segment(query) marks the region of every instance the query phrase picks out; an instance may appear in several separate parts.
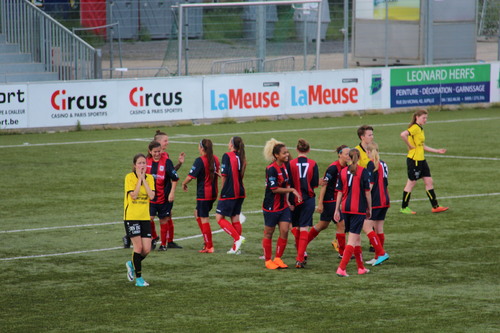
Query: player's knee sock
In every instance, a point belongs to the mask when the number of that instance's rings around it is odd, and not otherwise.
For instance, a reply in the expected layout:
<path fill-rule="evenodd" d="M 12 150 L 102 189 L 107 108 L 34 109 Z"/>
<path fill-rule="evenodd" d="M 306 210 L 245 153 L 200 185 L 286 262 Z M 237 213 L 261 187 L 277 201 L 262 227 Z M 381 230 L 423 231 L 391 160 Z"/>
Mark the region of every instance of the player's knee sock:
<path fill-rule="evenodd" d="M 319 233 L 315 228 L 316 227 L 313 227 L 309 230 L 308 235 L 308 242 L 312 241 L 315 237 L 316 238 Z"/>
<path fill-rule="evenodd" d="M 230 222 L 223 218 L 218 221 L 219 226 L 236 241 L 238 240 L 240 236 L 239 235 Z"/>
<path fill-rule="evenodd" d="M 409 192 L 403 191 L 402 207 L 403 209 L 407 207 L 408 207 L 410 200 L 411 196 L 411 192 Z"/>
<path fill-rule="evenodd" d="M 168 225 L 167 223 L 163 223 L 165 224 L 160 224 L 160 233 L 161 245 L 165 246 L 167 245 L 167 241 Z"/>
<path fill-rule="evenodd" d="M 363 259 L 362 254 L 362 250 L 361 246 L 356 246 L 354 249 L 354 254 L 356 261 L 358 269 L 363 269 L 364 267 Z"/>
<path fill-rule="evenodd" d="M 235 230 L 236 230 L 239 235 L 242 235 L 242 226 L 240 221 L 234 221 L 236 222 L 232 222 L 232 225 Z"/>
<path fill-rule="evenodd" d="M 435 189 L 429 189 L 431 190 L 426 190 L 426 193 L 428 197 L 433 208 L 437 208 L 439 206 L 438 203 L 434 190 Z"/>
<path fill-rule="evenodd" d="M 136 278 L 140 278 L 141 277 L 142 269 L 142 261 L 144 257 L 139 253 L 134 252 L 133 255 L 133 259 L 132 261 L 134 266 L 135 276 Z"/>
<path fill-rule="evenodd" d="M 262 244 L 262 245 L 264 253 L 264 257 L 266 261 L 271 260 L 272 254 L 272 239 L 264 238 L 263 237 Z"/>
<path fill-rule="evenodd" d="M 158 238 L 158 235 L 157 234 L 154 220 L 150 220 L 152 234 L 152 238 L 154 239 Z"/>
<path fill-rule="evenodd" d="M 284 253 L 287 244 L 287 240 L 280 237 L 277 240 L 275 257 L 281 258 Z"/>
<path fill-rule="evenodd" d="M 169 243 L 173 242 L 174 236 L 174 224 L 172 219 L 170 219 L 167 223 L 168 227 L 167 232 L 167 242 Z"/>
<path fill-rule="evenodd" d="M 302 262 L 304 261 L 304 256 L 308 243 L 308 236 L 309 232 L 304 230 L 305 231 L 300 231 L 300 234 L 298 247 L 297 256 L 296 260 Z"/>
<path fill-rule="evenodd" d="M 339 250 L 339 254 L 342 255 L 344 254 L 346 246 L 346 234 L 344 233 L 336 233 L 336 238 L 338 242 Z"/>
<path fill-rule="evenodd" d="M 196 220 L 198 224 L 200 231 L 203 232 L 202 221 L 200 217 L 196 218 Z"/>
<path fill-rule="evenodd" d="M 291 231 L 292 235 L 293 234 L 295 241 L 295 245 L 296 249 L 298 249 L 298 245 L 300 236 L 300 233 L 299 228 L 295 227 L 293 227 Z"/>
<path fill-rule="evenodd" d="M 339 265 L 339 267 L 343 270 L 345 270 L 347 266 L 348 262 L 349 262 L 354 251 L 354 250 L 353 246 L 349 245 L 347 245 L 345 249 L 343 257 Z"/>
<path fill-rule="evenodd" d="M 212 236 L 211 227 L 209 223 L 202 223 L 204 240 L 206 248 L 211 248 L 213 247 Z"/>
<path fill-rule="evenodd" d="M 378 233 L 377 235 L 379 239 L 382 246 L 383 247 L 384 247 L 385 241 L 385 234 L 383 233 Z"/>
<path fill-rule="evenodd" d="M 367 236 L 372 246 L 374 247 L 375 251 L 377 257 L 385 254 L 385 250 L 383 248 L 377 235 L 374 231 L 371 231 L 371 232 L 367 234 Z"/>

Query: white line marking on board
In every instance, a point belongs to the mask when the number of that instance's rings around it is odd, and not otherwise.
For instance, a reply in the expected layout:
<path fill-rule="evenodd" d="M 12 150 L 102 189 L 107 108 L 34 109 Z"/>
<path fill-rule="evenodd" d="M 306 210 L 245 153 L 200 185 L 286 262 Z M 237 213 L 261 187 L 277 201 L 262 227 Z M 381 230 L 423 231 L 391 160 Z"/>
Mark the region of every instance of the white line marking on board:
<path fill-rule="evenodd" d="M 38 258 L 59 256 L 77 254 L 81 254 L 116 250 L 123 249 L 123 247 L 114 247 L 112 248 L 97 249 L 89 250 L 75 251 L 62 253 L 46 254 L 28 256 L 24 256 L 7 258 L 0 258 L 0 261 L 7 261 Z M 107 222 L 109 223 L 92 224 L 88 224 L 76 226 L 68 226 L 58 227 L 42 228 L 30 229 L 7 231 L 0 231 L 0 233 L 15 232 L 30 231 L 49 230 L 59 228 L 72 228 L 77 227 L 98 226 L 123 223 L 124 222 Z M 493 193 L 475 194 L 455 196 L 441 197 L 440 200 L 447 199 L 453 199 L 470 198 L 490 196 L 496 196 L 500 195 L 500 192 Z M 180 238 L 174 240 L 180 241 L 197 238 L 201 238 L 203 236 L 200 234 L 196 235 Z M 428 200 L 427 198 L 412 198 L 412 201 L 419 201 Z M 261 211 L 249 211 L 244 213 L 247 214 L 261 213 Z M 213 231 L 212 234 L 220 233 L 224 230 L 220 229 L 219 230 Z M 190 216 L 188 217 L 179 217 L 176 219 L 187 218 L 193 218 Z M 401 200 L 394 200 L 393 203 L 401 202 Z"/>
<path fill-rule="evenodd" d="M 170 136 L 170 139 L 181 138 L 192 138 L 207 137 L 226 136 L 239 135 L 258 134 L 299 132 L 316 131 L 323 131 L 343 129 L 357 129 L 360 125 L 351 125 L 347 126 L 339 126 L 316 128 L 287 129 L 277 130 L 256 131 L 248 132 L 226 133 L 193 134 L 179 134 Z M 150 138 L 132 138 L 130 139 L 122 139 L 87 141 L 64 142 L 56 143 L 42 143 L 32 144 L 27 142 L 23 144 L 13 145 L 2 145 L 0 148 L 32 147 L 41 146 L 67 145 L 76 144 L 101 143 L 107 143 L 129 141 L 150 141 Z M 500 119 L 500 117 L 482 118 L 458 119 L 447 120 L 429 121 L 426 123 L 428 124 L 451 123 L 477 121 L 488 121 Z M 387 124 L 372 124 L 372 126 L 377 127 L 404 126 L 409 124 L 407 123 L 389 123 Z"/>

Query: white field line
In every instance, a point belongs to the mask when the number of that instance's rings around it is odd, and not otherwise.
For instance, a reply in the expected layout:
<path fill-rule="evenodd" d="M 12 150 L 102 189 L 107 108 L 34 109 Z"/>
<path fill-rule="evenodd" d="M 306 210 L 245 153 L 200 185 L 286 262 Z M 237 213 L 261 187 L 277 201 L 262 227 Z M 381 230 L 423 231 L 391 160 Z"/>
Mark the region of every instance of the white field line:
<path fill-rule="evenodd" d="M 349 126 L 339 126 L 315 128 L 288 129 L 276 130 L 256 131 L 246 132 L 224 133 L 196 134 L 179 134 L 170 136 L 170 139 L 194 138 L 206 137 L 227 136 L 240 135 L 238 136 L 253 134 L 263 134 L 299 132 L 318 131 L 326 131 L 344 129 L 357 129 L 360 125 L 351 125 Z M 43 146 L 64 145 L 77 144 L 100 143 L 120 142 L 127 141 L 150 141 L 150 138 L 133 138 L 129 139 L 100 140 L 92 141 L 78 141 L 72 142 L 50 143 L 42 143 L 36 144 L 26 143 L 18 145 L 0 145 L 0 148 L 9 148 L 28 147 Z M 465 122 L 498 120 L 500 117 L 484 117 L 482 118 L 458 119 L 433 121 L 429 121 L 428 124 L 450 123 Z M 406 122 L 404 123 L 370 124 L 374 127 L 404 126 L 409 124 Z"/>
<path fill-rule="evenodd" d="M 472 160 L 481 160 L 500 161 L 500 158 L 488 157 L 464 156 L 445 155 L 441 154 L 432 154 L 426 153 L 426 156 L 429 156 L 441 158 L 457 159 Z M 198 142 L 184 141 L 177 141 L 169 140 L 170 143 L 185 144 L 194 144 L 198 145 Z M 399 153 L 383 152 L 382 150 L 381 155 L 405 156 L 408 154 L 406 153 Z M 313 151 L 326 152 L 334 153 L 334 149 L 329 149 L 312 148 L 309 150 Z M 262 146 L 256 145 L 245 145 L 245 147 L 250 148 L 263 148 Z M 213 143 L 214 146 L 227 146 L 227 143 Z"/>
<path fill-rule="evenodd" d="M 100 252 L 123 249 L 123 247 L 114 247 L 112 248 L 96 249 L 49 254 L 34 255 L 30 256 L 25 256 L 6 258 L 0 258 L 0 261 L 10 261 L 24 259 L 29 259 L 38 258 L 59 256 L 77 254 L 82 254 L 96 252 Z M 107 222 L 109 223 L 90 224 L 67 226 L 43 228 L 4 231 L 0 231 L 0 233 L 25 232 L 31 231 L 50 230 L 57 229 L 96 226 L 100 226 L 114 224 L 120 224 L 124 222 Z M 440 197 L 440 200 L 447 199 L 451 199 L 474 198 L 490 196 L 496 196 L 500 195 L 500 192 L 493 193 L 475 194 L 454 196 Z M 199 234 L 176 239 L 176 241 L 180 241 L 203 237 Z M 412 198 L 412 201 L 419 201 L 428 200 L 427 198 Z M 252 214 L 261 213 L 261 211 L 248 211 L 243 214 Z M 182 217 L 178 217 L 175 219 L 181 219 L 194 218 L 191 216 L 186 216 Z M 223 232 L 222 228 L 212 232 L 212 234 Z M 396 203 L 401 202 L 401 200 L 393 200 L 392 203 Z"/>

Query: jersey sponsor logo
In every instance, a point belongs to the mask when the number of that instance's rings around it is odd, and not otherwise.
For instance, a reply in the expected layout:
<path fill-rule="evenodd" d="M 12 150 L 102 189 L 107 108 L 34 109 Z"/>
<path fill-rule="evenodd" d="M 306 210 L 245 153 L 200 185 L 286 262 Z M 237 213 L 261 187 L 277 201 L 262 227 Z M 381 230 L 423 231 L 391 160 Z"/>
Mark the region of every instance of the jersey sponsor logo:
<path fill-rule="evenodd" d="M 83 110 L 88 109 L 92 110 L 96 109 L 105 109 L 107 105 L 106 95 L 95 96 L 75 96 L 67 95 L 67 91 L 64 89 L 60 90 L 57 90 L 53 92 L 50 99 L 52 107 L 56 110 L 71 110 L 76 109 Z"/>
<path fill-rule="evenodd" d="M 228 93 L 223 93 L 217 94 L 215 90 L 210 90 L 210 107 L 212 111 L 238 109 L 249 109 L 272 108 L 278 108 L 280 105 L 280 95 L 278 91 L 252 92 L 248 92 L 241 89 L 229 89 Z"/>
<path fill-rule="evenodd" d="M 354 104 L 358 103 L 359 90 L 355 87 L 349 88 L 346 87 L 342 88 L 324 88 L 323 85 L 309 85 L 307 89 L 299 89 L 295 86 L 291 86 L 291 102 L 292 106 L 303 106 L 316 104 L 319 105 L 342 104 Z"/>
<path fill-rule="evenodd" d="M 179 91 L 175 92 L 144 92 L 144 87 L 135 87 L 130 90 L 129 95 L 129 101 L 132 106 L 137 107 L 160 106 L 180 105 L 182 102 L 182 92 Z"/>

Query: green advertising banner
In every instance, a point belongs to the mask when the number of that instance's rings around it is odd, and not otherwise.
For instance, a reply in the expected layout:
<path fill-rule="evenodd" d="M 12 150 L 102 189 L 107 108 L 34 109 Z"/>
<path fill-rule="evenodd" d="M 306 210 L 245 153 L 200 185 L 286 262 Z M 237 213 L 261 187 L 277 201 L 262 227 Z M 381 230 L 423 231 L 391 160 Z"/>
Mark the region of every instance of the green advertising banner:
<path fill-rule="evenodd" d="M 391 107 L 403 107 L 448 104 L 475 103 L 490 102 L 490 64 L 480 64 L 477 65 L 439 66 L 427 67 L 417 67 L 399 68 L 391 69 Z"/>

